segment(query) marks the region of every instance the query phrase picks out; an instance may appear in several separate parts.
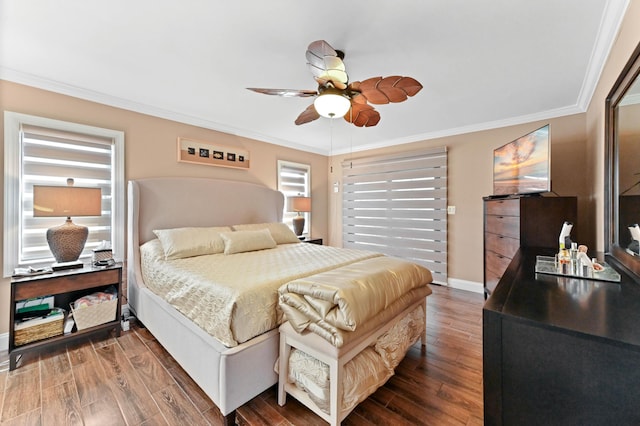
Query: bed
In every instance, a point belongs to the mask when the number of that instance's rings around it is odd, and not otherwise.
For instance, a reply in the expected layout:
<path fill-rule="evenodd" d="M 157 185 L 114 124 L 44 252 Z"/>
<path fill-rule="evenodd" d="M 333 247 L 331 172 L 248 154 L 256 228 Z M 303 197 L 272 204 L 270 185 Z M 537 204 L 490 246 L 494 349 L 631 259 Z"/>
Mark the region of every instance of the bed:
<path fill-rule="evenodd" d="M 288 285 L 363 263 L 381 257 L 377 253 L 300 243 L 290 231 L 282 229 L 283 196 L 280 192 L 252 183 L 201 178 L 168 178 L 135 179 L 128 184 L 128 260 L 127 273 L 129 306 L 134 314 L 213 401 L 229 425 L 235 421 L 235 410 L 277 382 L 279 378 L 273 368 L 278 358 L 280 337 L 278 327 L 287 319 L 278 307 L 278 290 Z M 204 238 L 206 230 L 222 238 L 222 246 L 217 242 L 196 256 L 189 252 L 180 252 L 180 239 L 198 240 Z M 346 334 L 329 330 L 322 337 L 342 339 Z M 169 253 L 179 253 L 174 258 Z"/>

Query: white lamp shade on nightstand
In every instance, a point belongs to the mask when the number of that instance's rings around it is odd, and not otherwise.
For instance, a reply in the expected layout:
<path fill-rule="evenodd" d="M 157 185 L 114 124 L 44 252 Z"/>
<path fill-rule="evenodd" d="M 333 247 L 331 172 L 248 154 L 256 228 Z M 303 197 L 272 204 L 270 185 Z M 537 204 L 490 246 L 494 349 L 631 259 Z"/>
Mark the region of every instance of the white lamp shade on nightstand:
<path fill-rule="evenodd" d="M 33 190 L 33 217 L 67 217 L 66 222 L 59 226 L 49 228 L 46 234 L 48 243 L 51 251 L 58 263 L 76 262 L 84 249 L 88 234 L 88 227 L 74 224 L 71 220 L 71 216 L 101 216 L 101 188 L 95 188 L 64 186 L 56 186 L 34 185 Z"/>
<path fill-rule="evenodd" d="M 304 216 L 299 213 L 310 212 L 311 210 L 311 201 L 310 197 L 300 196 L 291 196 L 287 198 L 287 211 L 292 212 L 296 212 L 299 214 L 291 220 L 293 221 L 294 232 L 297 236 L 301 236 L 304 230 L 305 220 Z"/>

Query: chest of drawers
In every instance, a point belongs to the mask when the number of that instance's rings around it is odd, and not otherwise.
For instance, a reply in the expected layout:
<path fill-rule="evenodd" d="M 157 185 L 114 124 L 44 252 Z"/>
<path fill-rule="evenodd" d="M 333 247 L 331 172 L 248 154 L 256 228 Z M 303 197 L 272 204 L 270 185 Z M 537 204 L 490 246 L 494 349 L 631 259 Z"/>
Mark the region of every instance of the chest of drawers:
<path fill-rule="evenodd" d="M 486 294 L 491 294 L 512 259 L 520 247 L 556 248 L 558 244 L 558 237 L 564 221 L 574 222 L 574 230 L 577 230 L 577 197 L 566 197 L 520 196 L 520 197 L 498 198 L 484 197 L 484 285 Z"/>

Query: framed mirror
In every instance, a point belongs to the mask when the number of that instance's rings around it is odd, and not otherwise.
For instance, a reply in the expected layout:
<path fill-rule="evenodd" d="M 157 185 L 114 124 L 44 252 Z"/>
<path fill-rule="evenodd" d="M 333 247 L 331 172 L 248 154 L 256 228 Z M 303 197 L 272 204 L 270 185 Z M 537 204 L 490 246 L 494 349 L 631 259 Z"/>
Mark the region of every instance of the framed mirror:
<path fill-rule="evenodd" d="M 611 256 L 638 276 L 640 276 L 640 75 L 640 43 L 614 85 L 606 100 L 606 149 L 605 190 L 607 194 L 605 201 L 605 251 Z"/>

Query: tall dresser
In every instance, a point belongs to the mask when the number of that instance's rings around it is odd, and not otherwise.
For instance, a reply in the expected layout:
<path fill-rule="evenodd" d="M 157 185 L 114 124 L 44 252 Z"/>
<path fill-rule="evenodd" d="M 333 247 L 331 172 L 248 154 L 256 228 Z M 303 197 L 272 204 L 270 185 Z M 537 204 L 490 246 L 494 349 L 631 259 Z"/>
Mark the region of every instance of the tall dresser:
<path fill-rule="evenodd" d="M 514 256 L 520 247 L 531 247 L 558 248 L 558 238 L 564 221 L 572 222 L 575 226 L 571 237 L 575 237 L 577 218 L 577 197 L 514 196 L 506 198 L 484 197 L 484 279 L 485 295 L 490 295 Z"/>

